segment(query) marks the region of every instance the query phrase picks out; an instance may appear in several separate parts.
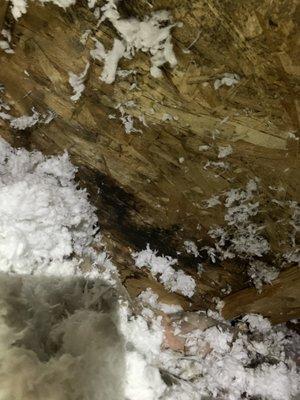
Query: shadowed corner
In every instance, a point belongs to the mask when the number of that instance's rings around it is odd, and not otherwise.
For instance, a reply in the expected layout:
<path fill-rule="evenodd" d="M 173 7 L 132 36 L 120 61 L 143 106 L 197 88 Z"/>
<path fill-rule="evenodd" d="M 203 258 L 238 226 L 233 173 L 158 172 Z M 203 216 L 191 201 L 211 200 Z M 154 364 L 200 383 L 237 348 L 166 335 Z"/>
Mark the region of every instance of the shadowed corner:
<path fill-rule="evenodd" d="M 100 280 L 87 280 L 82 277 L 63 278 L 59 277 L 16 276 L 0 273 L 0 400 L 7 400 L 72 400 L 119 400 L 124 399 L 125 354 L 123 337 L 119 330 L 118 295 L 116 290 Z"/>

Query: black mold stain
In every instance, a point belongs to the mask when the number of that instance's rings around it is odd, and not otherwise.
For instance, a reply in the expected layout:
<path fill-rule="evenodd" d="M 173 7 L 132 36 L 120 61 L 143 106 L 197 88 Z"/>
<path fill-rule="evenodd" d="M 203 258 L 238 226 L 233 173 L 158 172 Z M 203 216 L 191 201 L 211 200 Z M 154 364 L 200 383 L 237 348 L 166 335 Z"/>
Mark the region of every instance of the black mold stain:
<path fill-rule="evenodd" d="M 211 264 L 211 261 L 206 251 L 200 251 L 199 257 L 186 253 L 183 247 L 183 243 L 184 239 L 181 232 L 181 226 L 175 224 L 166 229 L 144 223 L 142 219 L 142 205 L 134 195 L 118 185 L 114 179 L 104 173 L 90 169 L 86 167 L 79 167 L 79 178 L 83 185 L 88 188 L 90 194 L 92 203 L 97 207 L 97 213 L 99 221 L 99 231 L 105 232 L 111 235 L 116 241 L 137 251 L 144 250 L 148 243 L 152 250 L 157 250 L 159 255 L 167 255 L 172 257 L 178 259 L 178 264 L 173 267 L 196 272 L 198 263 L 204 262 L 216 267 L 220 264 Z M 203 239 L 202 245 L 209 245 L 210 243 Z"/>
<path fill-rule="evenodd" d="M 220 266 L 220 262 L 213 263 L 205 250 L 200 251 L 198 258 L 191 254 L 187 254 L 183 246 L 184 239 L 182 236 L 181 226 L 175 224 L 166 229 L 150 225 L 143 221 L 142 215 L 144 211 L 141 202 L 131 193 L 124 188 L 120 187 L 116 181 L 111 177 L 101 172 L 85 167 L 79 167 L 79 178 L 81 182 L 88 190 L 91 195 L 91 202 L 96 206 L 99 223 L 99 230 L 107 234 L 111 235 L 113 239 L 124 247 L 128 246 L 133 250 L 138 251 L 145 250 L 148 243 L 152 250 L 157 250 L 159 255 L 167 255 L 172 257 L 178 259 L 178 264 L 174 268 L 180 268 L 190 272 L 196 272 L 198 263 L 204 263 L 216 268 Z M 204 238 L 200 244 L 203 246 L 211 244 L 207 238 Z"/>
<path fill-rule="evenodd" d="M 109 211 L 109 219 L 107 229 L 111 224 L 122 233 L 124 240 L 135 247 L 139 250 L 145 249 L 148 242 L 151 248 L 158 250 L 161 254 L 164 253 L 176 257 L 176 253 L 172 244 L 176 238 L 176 235 L 180 227 L 175 225 L 168 229 L 144 225 L 137 225 L 133 220 L 133 214 L 138 215 L 140 206 L 133 194 L 127 192 L 116 184 L 112 179 L 101 173 L 97 172 L 95 179 L 98 186 L 101 192 L 99 195 L 102 207 Z"/>

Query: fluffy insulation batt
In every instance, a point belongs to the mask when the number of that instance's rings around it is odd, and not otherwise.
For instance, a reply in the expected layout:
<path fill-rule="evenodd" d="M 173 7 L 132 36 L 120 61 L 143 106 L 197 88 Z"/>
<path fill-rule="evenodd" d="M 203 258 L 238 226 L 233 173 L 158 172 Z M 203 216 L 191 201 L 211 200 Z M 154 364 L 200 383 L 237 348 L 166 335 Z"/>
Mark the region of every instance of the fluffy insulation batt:
<path fill-rule="evenodd" d="M 118 282 L 117 271 L 105 252 L 99 252 L 89 246 L 94 238 L 96 219 L 93 207 L 89 204 L 86 192 L 78 188 L 74 181 L 75 169 L 66 155 L 47 158 L 38 152 L 29 152 L 23 149 L 16 150 L 0 139 L 0 400 L 205 400 L 209 399 L 230 400 L 250 399 L 269 400 L 292 400 L 299 390 L 299 381 L 295 361 L 299 336 L 284 327 L 274 327 L 265 319 L 257 315 L 247 315 L 233 327 L 213 312 L 184 313 L 179 307 L 163 305 L 155 293 L 148 289 L 138 297 L 136 307 L 129 307 L 124 288 Z M 169 290 L 192 296 L 195 288 L 195 281 L 182 271 L 173 269 L 176 260 L 158 255 L 148 247 L 144 250 L 133 255 L 137 268 L 146 268 Z M 184 344 L 184 350 L 176 351 L 167 344 L 171 336 Z M 138 316 L 133 314 L 131 308 L 139 310 Z"/>
<path fill-rule="evenodd" d="M 99 280 L 94 281 L 81 278 L 64 278 L 25 276 L 14 276 L 0 273 L 0 400 L 123 400 L 123 380 L 125 364 L 123 340 L 117 329 L 117 303 L 114 291 Z"/>
<path fill-rule="evenodd" d="M 88 202 L 86 192 L 78 188 L 74 181 L 76 169 L 70 162 L 67 155 L 47 158 L 38 152 L 29 152 L 23 149 L 15 150 L 1 139 L 0 144 L 0 373 L 0 400 L 118 400 L 124 399 L 122 382 L 125 365 L 123 338 L 118 329 L 117 312 L 118 304 L 112 279 L 114 268 L 104 253 L 96 254 L 87 248 L 95 232 L 96 217 L 93 208 Z M 79 268 L 79 259 L 83 255 L 90 268 L 84 277 Z M 92 266 L 97 263 L 97 270 Z M 103 279 L 99 279 L 100 272 Z"/>
<path fill-rule="evenodd" d="M 81 254 L 83 248 L 89 244 L 95 231 L 96 218 L 93 207 L 88 202 L 86 192 L 77 188 L 74 179 L 76 169 L 70 162 L 67 154 L 57 157 L 46 158 L 39 152 L 28 152 L 23 149 L 15 150 L 1 139 L 0 141 L 0 271 L 10 271 L 22 274 L 31 272 L 37 268 L 49 267 L 49 262 L 62 261 L 74 253 Z"/>

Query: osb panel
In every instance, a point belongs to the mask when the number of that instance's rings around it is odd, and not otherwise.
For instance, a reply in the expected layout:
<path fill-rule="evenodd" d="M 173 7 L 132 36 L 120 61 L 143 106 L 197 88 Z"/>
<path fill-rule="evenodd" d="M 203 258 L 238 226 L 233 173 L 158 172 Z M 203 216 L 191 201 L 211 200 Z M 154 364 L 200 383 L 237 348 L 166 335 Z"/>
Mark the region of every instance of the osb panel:
<path fill-rule="evenodd" d="M 248 313 L 260 313 L 267 317 L 271 318 L 273 323 L 279 323 L 299 317 L 300 311 L 300 279 L 298 267 L 293 267 L 281 273 L 280 278 L 272 282 L 272 285 L 265 287 L 264 291 L 260 294 L 253 288 L 248 288 L 229 296 L 225 300 L 225 305 L 222 311 L 222 315 L 227 319 L 235 318 Z"/>
<path fill-rule="evenodd" d="M 126 80 L 117 79 L 113 85 L 107 85 L 99 80 L 103 65 L 93 61 L 82 97 L 76 105 L 70 99 L 71 89 L 68 83 L 68 71 L 82 72 L 94 43 L 90 38 L 85 47 L 78 41 L 84 30 L 89 29 L 107 46 L 111 45 L 115 32 L 107 21 L 96 29 L 96 21 L 91 11 L 79 4 L 65 11 L 52 5 L 41 6 L 35 2 L 31 3 L 27 13 L 15 24 L 8 12 L 0 14 L 0 25 L 11 28 L 15 53 L 11 55 L 1 53 L 0 82 L 5 85 L 5 99 L 13 104 L 13 111 L 16 116 L 29 113 L 33 106 L 41 112 L 51 109 L 58 115 L 49 125 L 38 125 L 31 130 L 17 135 L 0 121 L 3 136 L 14 144 L 39 149 L 48 154 L 57 153 L 67 149 L 75 163 L 80 166 L 81 181 L 89 187 L 94 203 L 98 206 L 100 224 L 123 276 L 133 294 L 137 294 L 136 288 L 151 284 L 146 274 L 137 274 L 131 266 L 130 250 L 143 248 L 149 243 L 166 254 L 176 256 L 178 251 L 183 252 L 183 240 L 192 239 L 200 245 L 210 243 L 206 233 L 213 224 L 222 224 L 225 209 L 204 209 L 203 202 L 210 197 L 232 187 L 241 187 L 252 177 L 259 177 L 267 236 L 274 254 L 279 250 L 279 238 L 276 226 L 279 218 L 269 201 L 274 197 L 299 200 L 299 141 L 290 138 L 289 132 L 297 133 L 299 126 L 299 64 L 295 49 L 298 39 L 297 21 L 299 12 L 296 0 L 277 1 L 267 0 L 238 1 L 232 0 L 160 0 L 155 2 L 136 0 L 124 2 L 121 7 L 124 15 L 141 15 L 163 7 L 170 10 L 175 20 L 183 22 L 183 27 L 176 27 L 173 32 L 178 65 L 173 71 L 165 66 L 162 79 L 156 80 L 149 75 L 149 57 L 143 54 L 121 62 L 121 68 L 137 70 L 136 79 L 139 90 L 128 90 L 134 81 L 131 76 Z M 194 301 L 197 306 L 205 302 L 204 295 L 220 294 L 219 290 L 230 283 L 234 291 L 245 287 L 248 279 L 238 263 L 219 263 L 217 268 L 204 259 L 206 270 L 200 278 L 196 275 L 196 266 L 199 260 L 182 253 L 179 257 L 181 266 L 193 274 L 198 284 L 198 293 Z M 118 102 L 134 100 L 137 106 L 129 111 L 134 116 L 145 116 L 148 128 L 135 121 L 135 125 L 144 132 L 126 135 L 119 119 L 109 119 L 109 114 L 120 115 L 115 108 Z M 234 152 L 226 160 L 231 164 L 228 172 L 204 167 L 208 161 L 217 161 L 217 145 L 223 145 L 232 144 Z M 239 73 L 241 79 L 237 86 L 215 90 L 212 83 L 225 72 Z M 176 120 L 162 122 L 161 117 L 165 112 L 175 116 Z M 274 194 L 269 186 L 284 187 L 284 194 Z M 208 152 L 198 152 L 199 145 L 212 145 Z M 141 281 L 137 285 L 132 279 Z"/>

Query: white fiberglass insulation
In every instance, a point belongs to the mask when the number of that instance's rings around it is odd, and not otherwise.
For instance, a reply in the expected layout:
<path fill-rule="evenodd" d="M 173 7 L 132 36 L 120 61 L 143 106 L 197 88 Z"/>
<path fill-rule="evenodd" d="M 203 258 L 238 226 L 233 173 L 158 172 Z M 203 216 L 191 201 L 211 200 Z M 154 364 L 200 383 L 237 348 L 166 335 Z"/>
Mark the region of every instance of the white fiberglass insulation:
<path fill-rule="evenodd" d="M 108 19 L 115 28 L 123 40 L 122 43 L 116 39 L 112 50 L 105 59 L 105 64 L 104 71 L 107 69 L 113 69 L 109 78 L 104 73 L 101 78 L 104 82 L 110 83 L 114 82 L 118 60 L 124 56 L 130 59 L 138 51 L 150 53 L 151 57 L 151 65 L 150 72 L 152 76 L 157 78 L 162 75 L 160 67 L 166 63 L 169 63 L 171 67 L 176 67 L 177 60 L 173 50 L 173 45 L 171 39 L 171 29 L 177 24 L 171 24 L 171 15 L 166 11 L 159 11 L 155 12 L 141 20 L 132 17 L 127 19 L 121 18 L 117 8 L 118 0 L 109 0 L 102 8 L 103 14 L 101 21 Z M 116 47 L 116 41 L 120 42 Z"/>
<path fill-rule="evenodd" d="M 82 73 L 78 75 L 74 74 L 73 72 L 69 72 L 69 82 L 74 92 L 72 96 L 70 97 L 72 101 L 78 101 L 81 96 L 81 95 L 85 88 L 84 81 L 86 77 L 90 65 L 91 64 L 87 63 Z"/>
<path fill-rule="evenodd" d="M 11 5 L 11 9 L 13 17 L 16 19 L 20 18 L 22 15 L 26 13 L 28 5 L 28 1 L 26 0 L 10 0 Z M 75 4 L 76 0 L 39 0 L 42 4 L 50 2 L 60 7 L 65 8 L 69 7 L 70 5 Z"/>
<path fill-rule="evenodd" d="M 91 51 L 91 56 L 105 63 L 100 79 L 107 84 L 114 83 L 119 62 L 124 57 L 129 59 L 135 56 L 137 52 L 141 51 L 149 54 L 151 63 L 150 72 L 153 77 L 158 78 L 162 76 L 162 72 L 160 68 L 167 63 L 173 68 L 177 65 L 177 60 L 173 48 L 171 30 L 177 25 L 172 22 L 171 14 L 165 10 L 153 12 L 150 16 L 145 16 L 142 21 L 134 17 L 126 18 L 122 18 L 118 10 L 119 0 L 107 0 L 101 8 L 101 16 L 99 24 L 108 19 L 118 33 L 119 37 L 114 39 L 112 49 L 107 51 L 101 43 L 96 40 L 96 45 L 95 49 Z M 70 71 L 70 83 L 74 90 L 74 95 L 71 97 L 73 101 L 77 101 L 84 89 L 83 83 L 87 70 L 80 75 L 76 75 Z M 10 0 L 11 6 L 11 11 L 14 18 L 18 19 L 27 12 L 28 0 Z M 65 8 L 76 3 L 76 0 L 38 0 L 42 4 L 51 2 L 60 7 Z M 3 44 L 5 48 L 7 51 L 7 45 Z M 87 7 L 91 5 L 87 3 Z"/>
<path fill-rule="evenodd" d="M 184 296 L 191 297 L 193 296 L 195 290 L 196 284 L 193 278 L 187 275 L 181 270 L 176 271 L 172 266 L 177 263 L 177 260 L 172 258 L 168 256 L 167 257 L 157 256 L 155 251 L 152 251 L 148 245 L 146 249 L 138 253 L 134 253 L 133 257 L 135 261 L 135 265 L 139 268 L 145 267 L 149 268 L 150 272 L 154 277 L 158 276 L 159 281 L 171 292 L 177 292 L 183 294 Z"/>
<path fill-rule="evenodd" d="M 70 162 L 67 153 L 57 157 L 46 158 L 39 152 L 31 152 L 13 149 L 1 139 L 0 144 L 0 271 L 5 272 L 30 273 L 37 268 L 48 267 L 53 262 L 60 262 L 66 259 L 73 253 L 81 254 L 83 248 L 90 243 L 95 230 L 96 218 L 93 207 L 89 204 L 86 192 L 78 188 L 74 181 L 76 169 Z"/>
<path fill-rule="evenodd" d="M 269 400 L 291 400 L 299 389 L 299 378 L 294 360 L 300 338 L 283 326 L 275 327 L 259 315 L 247 315 L 234 327 L 219 318 L 215 319 L 203 313 L 184 313 L 179 306 L 172 306 L 161 303 L 155 293 L 149 289 L 141 294 L 137 300 L 141 312 L 134 315 L 122 293 L 116 269 L 105 252 L 98 252 L 88 246 L 93 240 L 96 219 L 93 207 L 89 204 L 86 192 L 78 188 L 74 181 L 76 171 L 66 155 L 47 158 L 40 153 L 12 149 L 5 141 L 0 140 L 0 278 L 0 400 L 108 400 L 195 400 L 208 399 L 239 400 L 243 398 Z M 137 267 L 147 266 L 171 290 L 178 290 L 187 296 L 192 295 L 194 288 L 191 278 L 182 272 L 181 281 L 172 267 L 177 260 L 158 256 L 148 248 L 134 256 Z M 178 351 L 168 347 L 168 337 L 184 342 L 184 350 Z M 90 259 L 91 269 L 84 273 L 81 268 L 81 259 Z M 182 324 L 193 327 L 184 331 Z M 164 271 L 169 271 L 164 280 Z"/>

